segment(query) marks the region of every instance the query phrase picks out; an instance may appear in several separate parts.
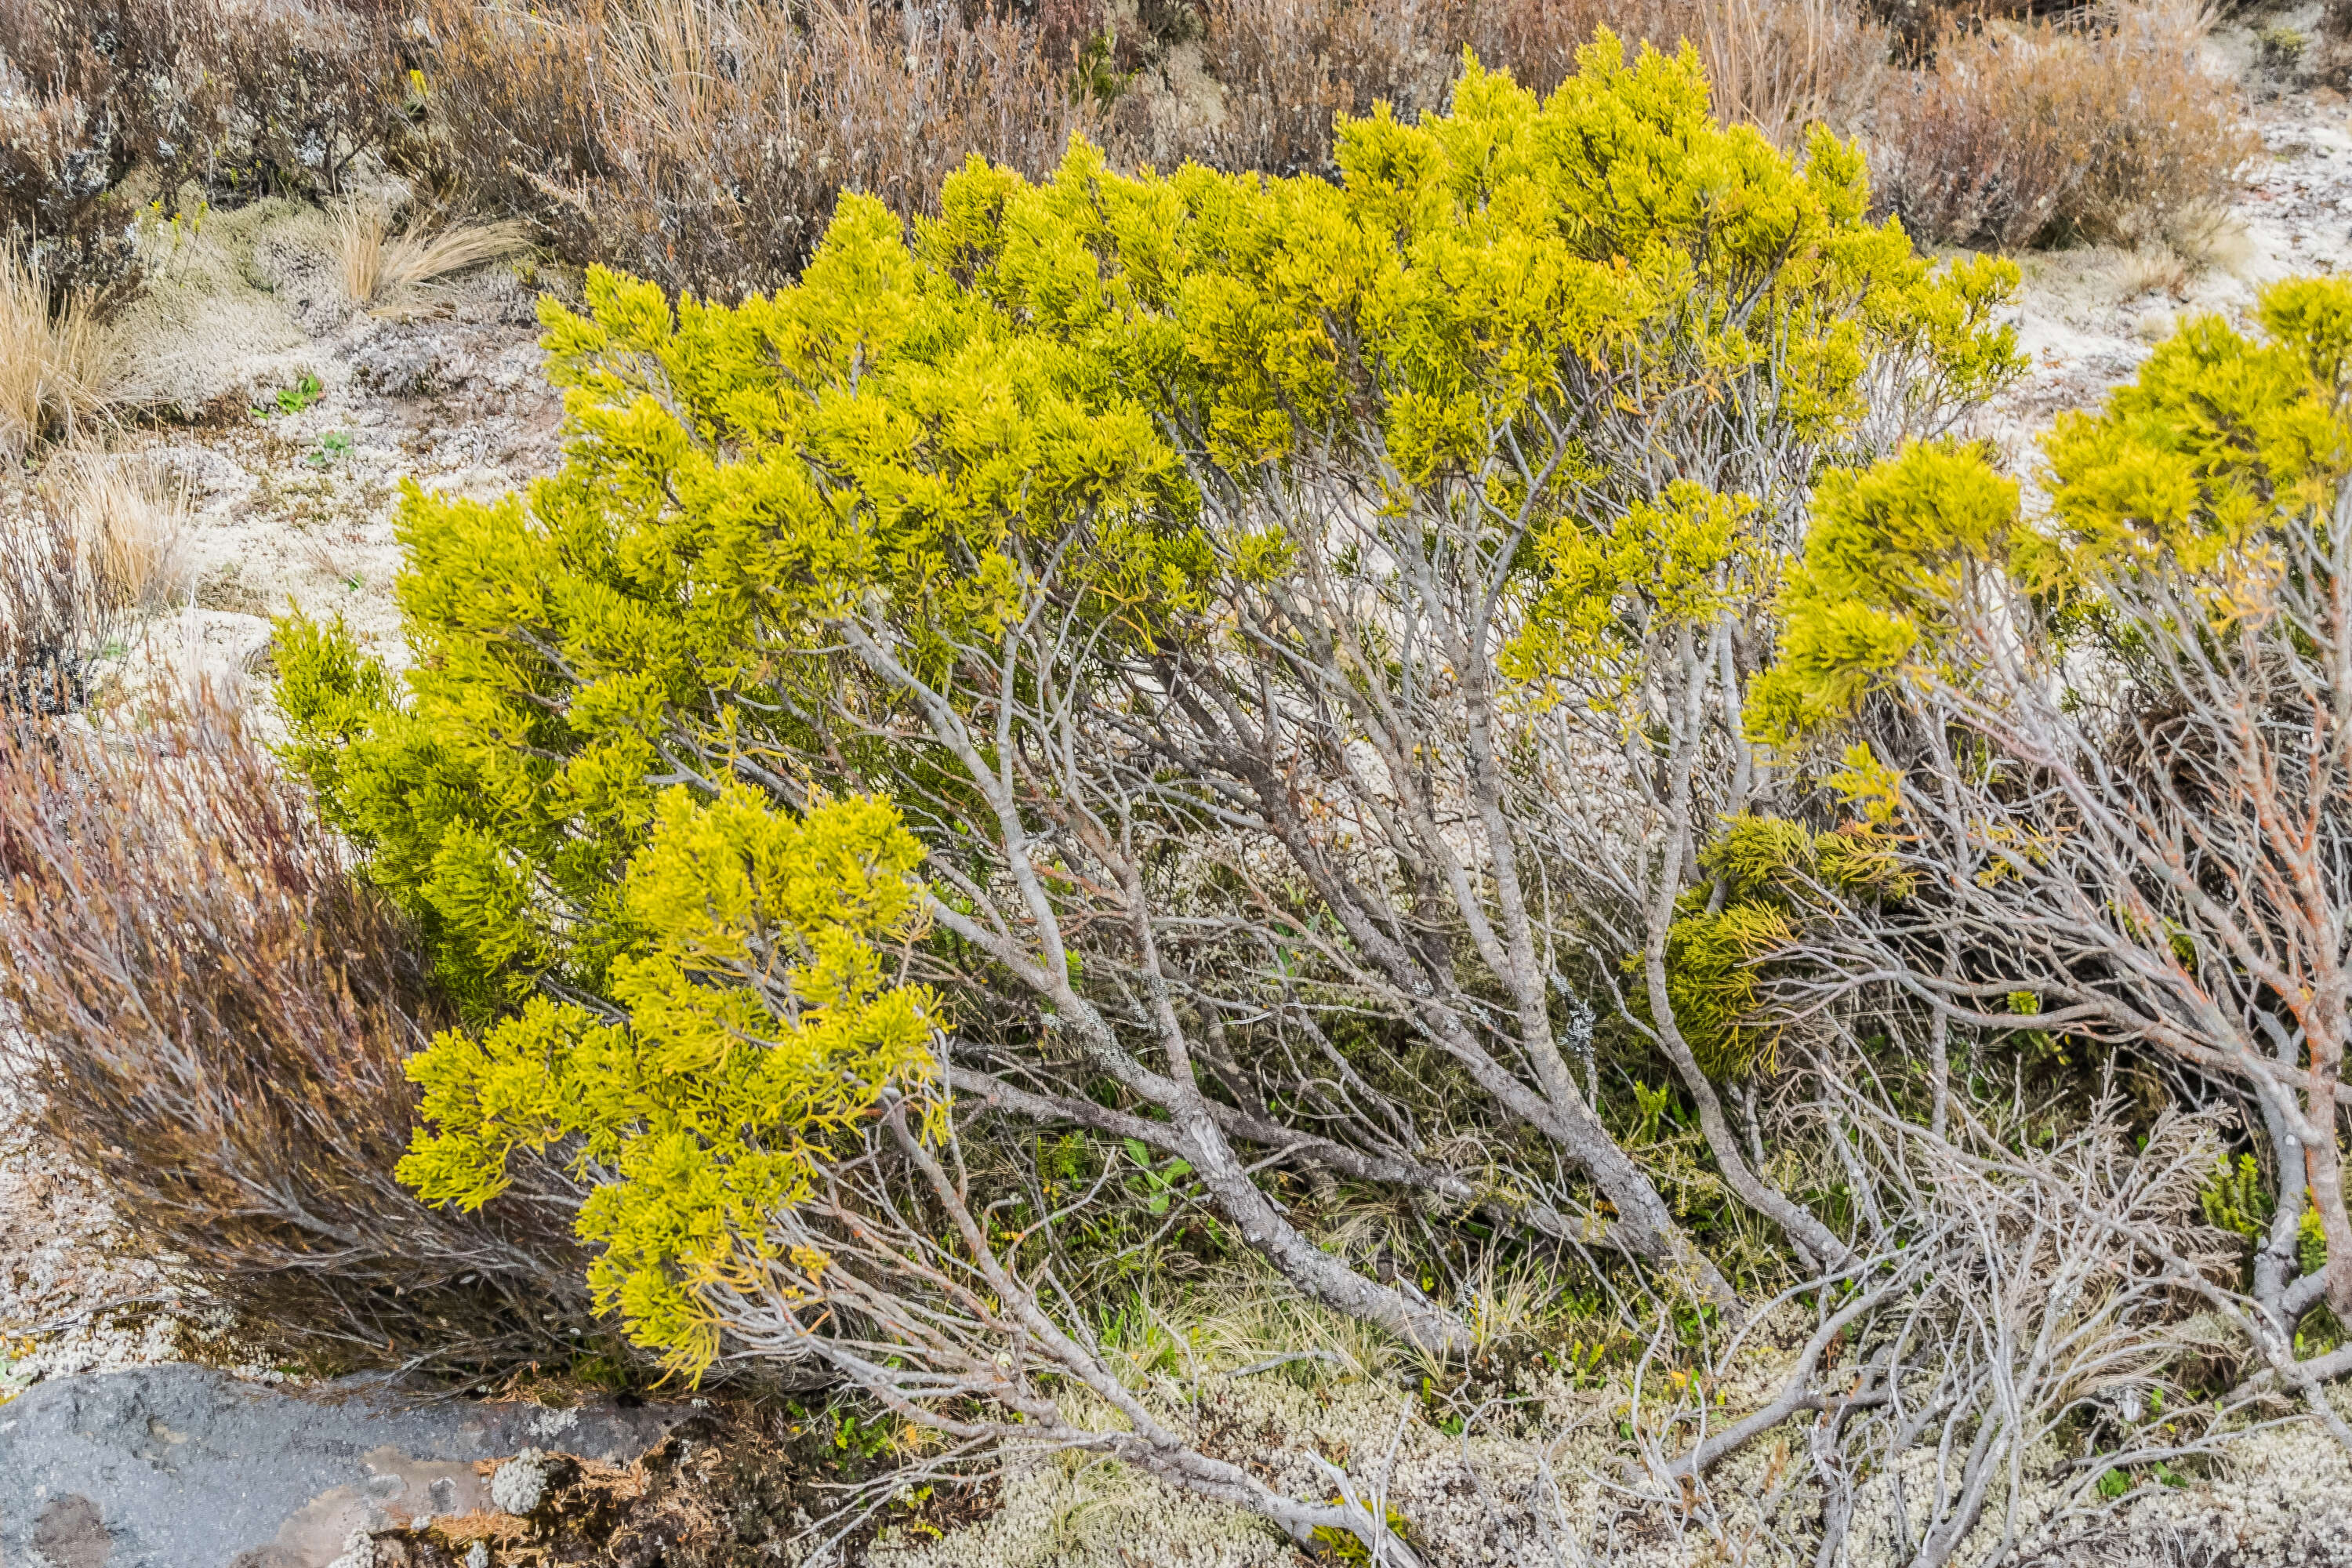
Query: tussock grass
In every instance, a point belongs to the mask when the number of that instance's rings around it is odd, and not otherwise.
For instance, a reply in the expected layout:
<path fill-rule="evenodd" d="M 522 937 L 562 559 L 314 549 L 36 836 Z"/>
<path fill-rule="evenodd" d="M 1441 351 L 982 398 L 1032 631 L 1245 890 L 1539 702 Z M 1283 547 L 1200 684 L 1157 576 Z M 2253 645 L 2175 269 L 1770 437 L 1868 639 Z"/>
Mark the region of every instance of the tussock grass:
<path fill-rule="evenodd" d="M 168 466 L 145 458 L 78 454 L 55 465 L 45 489 L 49 503 L 60 512 L 82 558 L 84 584 L 103 610 L 149 612 L 165 607 L 186 593 L 189 576 L 184 535 L 192 503 L 186 479 Z"/>
<path fill-rule="evenodd" d="M 394 231 L 391 215 L 379 205 L 353 202 L 337 207 L 334 217 L 335 258 L 345 294 L 354 305 L 377 312 L 395 312 L 429 304 L 434 286 L 477 268 L 514 257 L 529 247 L 526 226 L 511 220 L 480 224 L 415 225 Z"/>
<path fill-rule="evenodd" d="M 76 436 L 101 416 L 111 402 L 120 363 L 117 349 L 88 291 L 71 290 L 55 303 L 48 281 L 19 247 L 0 248 L 0 454 L 19 459 L 46 440 Z"/>
<path fill-rule="evenodd" d="M 2119 277 L 2120 290 L 2126 299 L 2152 292 L 2179 297 L 2186 291 L 2192 271 L 2190 264 L 2168 246 L 2155 243 L 2132 253 L 2124 259 Z"/>
<path fill-rule="evenodd" d="M 2171 225 L 2171 247 L 2192 268 L 2220 271 L 2242 277 L 2258 258 L 2258 249 L 2245 224 L 2225 201 L 2214 200 L 2188 205 Z"/>
<path fill-rule="evenodd" d="M 484 207 L 530 214 L 554 252 L 571 262 L 602 261 L 677 289 L 724 300 L 778 286 L 803 266 L 843 189 L 866 192 L 908 217 L 934 211 L 940 180 L 973 153 L 1036 176 L 1058 164 L 1071 128 L 1093 123 L 1070 91 L 1070 60 L 1046 58 L 1036 25 L 1019 15 L 930 0 L 816 0 L 789 8 L 739 0 L 559 0 L 529 7 L 512 0 L 428 0 L 430 107 L 452 173 Z"/>

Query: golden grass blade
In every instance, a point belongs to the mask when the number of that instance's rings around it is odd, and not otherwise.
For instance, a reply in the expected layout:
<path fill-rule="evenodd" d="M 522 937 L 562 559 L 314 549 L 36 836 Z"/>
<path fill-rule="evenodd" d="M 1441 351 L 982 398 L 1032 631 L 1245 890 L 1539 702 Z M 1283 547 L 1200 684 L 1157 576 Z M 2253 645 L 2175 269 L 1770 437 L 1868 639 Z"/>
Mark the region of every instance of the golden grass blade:
<path fill-rule="evenodd" d="M 355 305 L 373 310 L 395 310 L 416 304 L 436 285 L 456 275 L 523 253 L 530 246 L 527 226 L 511 220 L 483 224 L 452 224 L 434 228 L 415 225 L 394 234 L 387 212 L 378 205 L 353 202 L 338 210 L 335 225 L 336 262 L 345 293 Z"/>
<path fill-rule="evenodd" d="M 118 384 L 120 362 L 116 348 L 88 292 L 77 290 L 54 306 L 47 280 L 19 248 L 0 249 L 0 454 L 20 458 L 46 439 L 74 437 L 109 406 Z"/>
<path fill-rule="evenodd" d="M 152 612 L 166 608 L 182 596 L 187 586 L 185 532 L 192 504 L 187 480 L 169 467 L 144 458 L 83 454 L 54 466 L 45 491 L 70 531 L 84 563 L 83 578 L 100 610 Z"/>

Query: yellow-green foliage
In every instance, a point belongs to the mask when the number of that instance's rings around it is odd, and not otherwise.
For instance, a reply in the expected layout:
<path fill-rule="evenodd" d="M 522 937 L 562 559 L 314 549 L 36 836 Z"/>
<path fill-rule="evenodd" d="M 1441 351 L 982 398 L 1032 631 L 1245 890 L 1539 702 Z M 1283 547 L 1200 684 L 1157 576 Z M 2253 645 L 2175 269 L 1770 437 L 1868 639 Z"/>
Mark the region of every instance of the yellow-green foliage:
<path fill-rule="evenodd" d="M 2221 1159 L 2199 1194 L 2201 1208 L 2208 1223 L 2238 1235 L 2257 1248 L 2268 1238 L 2275 1205 L 2263 1183 L 2259 1168 L 2252 1155 L 2240 1155 L 2234 1163 L 2226 1157 Z M 2327 1249 L 2324 1227 L 2316 1206 L 2306 1203 L 2300 1213 L 2297 1225 L 2297 1263 L 2304 1275 L 2316 1274 L 2325 1268 Z"/>
<path fill-rule="evenodd" d="M 1790 574 L 1777 665 L 1757 683 L 1748 712 L 1750 731 L 1765 742 L 1787 742 L 1850 716 L 1867 691 L 1911 677 L 1965 677 L 1943 636 L 1952 610 L 1983 573 L 2004 576 L 2045 609 L 2057 634 L 2106 636 L 2117 652 L 2131 652 L 2131 639 L 2104 624 L 2104 587 L 2136 573 L 2161 574 L 2192 592 L 2214 625 L 2260 612 L 2281 565 L 2278 543 L 2291 531 L 2322 526 L 2352 465 L 2352 280 L 2305 278 L 2266 289 L 2258 310 L 2268 342 L 2251 341 L 2214 316 L 2193 320 L 2153 353 L 2133 382 L 2116 390 L 2101 410 L 2062 416 L 2044 440 L 2051 507 L 2045 524 L 2021 525 L 2016 485 L 1995 473 L 1982 450 L 1949 445 L 1916 445 L 1864 473 L 1832 472 L 1820 485 L 1801 563 Z"/>
<path fill-rule="evenodd" d="M 1756 595 L 1772 568 L 1769 553 L 1751 525 L 1758 507 L 1751 497 L 1721 495 L 1686 479 L 1668 484 L 1659 504 L 1637 500 L 1609 526 L 1594 528 L 1573 517 L 1562 517 L 1538 542 L 1546 582 L 1523 629 L 1505 652 L 1504 668 L 1517 679 L 1535 681 L 1584 670 L 1605 675 L 1601 702 L 1639 680 L 1641 639 L 1677 626 L 1706 623 Z M 1639 603 L 1639 616 L 1627 615 L 1629 601 Z"/>
<path fill-rule="evenodd" d="M 1701 857 L 1704 867 L 1724 879 L 1730 901 L 1768 900 L 1797 910 L 1813 902 L 1821 891 L 1853 897 L 1905 898 L 1909 894 L 1908 878 L 1894 857 L 1894 843 L 1883 831 L 1884 820 L 1866 817 L 1816 833 L 1792 819 L 1746 815 L 1729 822 Z"/>
<path fill-rule="evenodd" d="M 2274 1204 L 2263 1185 L 2257 1163 L 2251 1155 L 2240 1155 L 2234 1163 L 2224 1156 L 2200 1192 L 2200 1207 L 2209 1224 L 2232 1232 L 2258 1246 L 2267 1235 Z"/>
<path fill-rule="evenodd" d="M 1328 1526 L 1315 1528 L 1311 1534 L 1318 1556 L 1327 1561 L 1343 1563 L 1370 1563 L 1372 1560 L 1371 1550 L 1353 1532 Z M 1400 1539 L 1411 1539 L 1410 1524 L 1398 1510 L 1390 1507 L 1383 1510 L 1389 1530 Z M 1335 1497 L 1334 1503 L 1342 1500 Z"/>
<path fill-rule="evenodd" d="M 1892 679 L 1914 658 L 1933 658 L 1938 629 L 1952 601 L 1966 590 L 1971 574 L 2001 562 L 2018 513 L 2018 486 L 1994 473 L 1983 451 L 1954 443 L 1917 444 L 1866 472 L 1832 471 L 1818 486 L 1802 561 L 1790 573 L 1777 662 L 1753 687 L 1748 723 L 1759 739 L 1780 742 L 1851 713 L 1869 689 Z"/>
<path fill-rule="evenodd" d="M 887 984 L 877 943 L 910 935 L 918 916 L 919 847 L 885 802 L 822 800 L 802 817 L 776 812 L 749 791 L 731 787 L 706 804 L 677 788 L 662 796 L 652 833 L 625 872 L 620 900 L 641 940 L 609 969 L 608 995 L 624 1020 L 540 996 L 478 1037 L 453 1030 L 412 1061 L 427 1122 L 398 1173 L 428 1201 L 476 1207 L 504 1191 L 510 1152 L 565 1145 L 612 1174 L 590 1194 L 578 1228 L 599 1250 L 589 1272 L 601 1308 L 618 1310 L 635 1339 L 662 1350 L 673 1370 L 698 1373 L 718 1352 L 718 1329 L 697 1290 L 769 1248 L 762 1216 L 803 1199 L 831 1148 L 891 1094 L 921 1095 L 935 1085 L 930 996 L 921 988 Z"/>
<path fill-rule="evenodd" d="M 1713 1079 L 1738 1079 L 1769 1067 L 1780 1033 L 1778 1026 L 1759 1017 L 1759 965 L 1794 939 L 1797 930 L 1784 910 L 1770 902 L 1740 900 L 1708 913 L 1703 894 L 1685 895 L 1686 909 L 1670 927 L 1666 952 L 1667 994 L 1677 1024 L 1697 1063 Z"/>
<path fill-rule="evenodd" d="M 1301 434 L 1371 416 L 1404 484 L 1474 473 L 1503 500 L 1522 483 L 1496 459 L 1498 431 L 1538 410 L 1565 415 L 1563 365 L 1629 366 L 1674 355 L 1725 382 L 1780 354 L 1772 415 L 1830 429 L 1863 413 L 1863 370 L 1874 356 L 1914 351 L 1966 389 L 1989 388 L 2015 367 L 2010 336 L 1989 320 L 2016 274 L 1992 260 L 1938 270 L 1916 256 L 1898 227 L 1863 222 L 1868 197 L 1859 153 L 1820 134 L 1801 170 L 1750 128 L 1717 126 L 1694 56 L 1625 58 L 1605 33 L 1548 101 L 1469 63 L 1449 114 L 1407 127 L 1382 112 L 1339 131 L 1340 184 L 1307 178 L 1265 181 L 1188 167 L 1168 177 L 1117 178 L 1082 146 L 1053 184 L 1035 192 L 1005 172 L 969 172 L 949 184 L 923 254 L 1055 335 L 1098 346 L 1123 385 L 1154 382 L 1192 406 L 1229 465 L 1289 450 Z M 1628 393 L 1687 409 L 1687 375 Z M 1760 289 L 1759 309 L 1737 313 L 1735 302 Z"/>
<path fill-rule="evenodd" d="M 776 649 L 815 642 L 842 606 L 882 595 L 916 645 L 1002 612 L 1014 531 L 1047 535 L 1084 519 L 1108 611 L 1139 622 L 1178 600 L 1202 563 L 1172 454 L 1131 401 L 1081 402 L 1074 352 L 1013 331 L 998 312 L 919 266 L 879 204 L 848 200 L 800 287 L 732 310 L 669 303 L 652 286 L 592 273 L 587 318 L 546 304 L 551 374 L 564 386 L 573 437 L 560 473 L 495 506 L 406 491 L 400 523 L 410 563 L 398 586 L 415 660 L 404 705 L 338 632 L 296 624 L 287 629 L 284 694 L 299 763 L 336 819 L 371 852 L 371 872 L 425 921 L 447 979 L 483 1012 L 520 1000 L 550 970 L 591 988 L 634 937 L 614 897 L 619 868 L 650 825 L 659 780 L 677 777 L 680 742 L 714 756 L 775 740 L 741 734 L 737 698 L 783 699 Z"/>
<path fill-rule="evenodd" d="M 1793 819 L 1745 815 L 1727 823 L 1702 857 L 1702 864 L 1724 884 L 1720 906 L 1711 910 L 1713 889 L 1685 894 L 1666 942 L 1667 990 L 1679 1026 L 1696 1059 L 1711 1077 L 1738 1079 L 1769 1067 L 1780 1030 L 1763 1007 L 1762 978 L 1771 960 L 1801 938 L 1802 923 L 1828 895 L 1873 900 L 1908 898 L 1912 880 L 1897 860 L 1882 818 L 1871 816 L 1817 833 Z"/>
<path fill-rule="evenodd" d="M 2352 409 L 2347 409 L 2347 348 L 2352 348 L 2352 281 L 2332 278 L 2284 280 L 2263 292 L 2258 314 L 2269 342 L 2255 342 L 2212 316 L 2192 321 L 2152 353 L 2133 383 L 2117 389 L 2104 410 L 2062 416 L 2043 442 L 2052 477 L 2052 537 L 2021 558 L 2037 592 L 2096 617 L 2097 583 L 2116 574 L 2146 570 L 2177 575 L 2193 584 L 2216 620 L 2257 611 L 2277 564 L 2275 541 L 2284 530 L 2323 527 L 2352 468 Z"/>
<path fill-rule="evenodd" d="M 2009 334 L 1989 318 L 2015 273 L 1998 261 L 1932 268 L 1893 225 L 1870 225 L 1859 153 L 1819 134 L 1798 167 L 1751 130 L 1717 124 L 1694 57 L 1625 58 L 1605 37 L 1548 101 L 1472 67 L 1448 115 L 1407 127 L 1382 114 L 1341 129 L 1342 184 L 1184 170 L 1124 178 L 1082 142 L 1045 184 L 973 162 L 912 236 L 875 200 L 847 196 L 797 285 L 724 309 L 593 270 L 583 314 L 543 304 L 550 374 L 565 389 L 569 442 L 560 472 L 495 505 L 404 491 L 399 594 L 414 659 L 397 682 L 336 628 L 289 621 L 279 643 L 290 754 L 378 883 L 413 914 L 468 1022 L 417 1060 L 430 1125 L 406 1170 L 436 1199 L 477 1204 L 496 1194 L 507 1149 L 577 1140 L 606 1183 L 585 1220 L 601 1289 L 644 1340 L 691 1368 L 713 1348 L 695 1288 L 761 1239 L 758 1215 L 803 1194 L 833 1142 L 889 1094 L 928 1083 L 929 998 L 882 984 L 875 944 L 915 935 L 919 843 L 877 797 L 939 776 L 914 742 L 820 751 L 804 714 L 847 710 L 881 735 L 906 698 L 839 653 L 853 614 L 969 714 L 989 699 L 953 681 L 952 643 L 992 633 L 1055 562 L 1052 589 L 1096 634 L 1069 643 L 1097 658 L 1213 636 L 1219 592 L 1302 569 L 1283 532 L 1218 533 L 1196 485 L 1263 495 L 1318 452 L 1395 510 L 1472 521 L 1525 510 L 1539 546 L 1519 560 L 1536 663 L 1599 657 L 1610 605 L 1664 593 L 1674 614 L 1700 614 L 1743 552 L 1748 502 L 1681 485 L 1637 494 L 1641 470 L 1588 450 L 1601 416 L 1635 421 L 1646 463 L 1732 397 L 1759 420 L 1834 446 L 1861 414 L 1868 368 L 1895 357 L 1979 391 L 2015 367 Z M 1622 521 L 1596 526 L 1564 503 L 1570 479 L 1621 499 Z M 1514 465 L 1556 429 L 1584 433 L 1548 475 Z"/>
<path fill-rule="evenodd" d="M 1605 37 L 1549 101 L 1473 68 L 1450 115 L 1407 128 L 1381 115 L 1342 129 L 1343 184 L 1200 170 L 1124 179 L 1082 143 L 1045 186 L 973 163 L 941 192 L 942 216 L 908 240 L 878 203 L 846 199 L 801 284 L 732 310 L 666 300 L 652 287 L 592 273 L 585 316 L 547 306 L 550 374 L 565 387 L 573 439 L 562 472 L 495 506 L 408 493 L 401 596 L 416 658 L 401 697 L 330 630 L 290 628 L 284 687 L 299 761 L 384 882 L 426 923 L 447 978 L 483 1012 L 510 1005 L 551 970 L 591 988 L 628 936 L 612 904 L 613 879 L 650 820 L 656 779 L 679 776 L 673 730 L 704 748 L 756 744 L 738 700 L 792 680 L 782 652 L 826 641 L 831 616 L 879 605 L 921 663 L 940 638 L 1004 613 L 1025 556 L 1050 546 L 1086 565 L 1103 616 L 1137 639 L 1179 635 L 1213 574 L 1249 578 L 1285 569 L 1279 539 L 1208 539 L 1167 427 L 1200 428 L 1248 485 L 1307 428 L 1379 442 L 1389 483 L 1411 492 L 1452 484 L 1507 501 L 1516 420 L 1578 424 L 1577 376 L 1600 364 L 1655 406 L 1665 439 L 1745 368 L 1781 356 L 1764 393 L 1775 416 L 1827 426 L 1857 416 L 1872 356 L 1922 355 L 1957 384 L 1988 386 L 2014 365 L 2007 333 L 1988 321 L 2012 273 L 1993 263 L 1937 271 L 1890 226 L 1868 225 L 1859 155 L 1823 135 L 1800 170 L 1750 129 L 1717 126 L 1693 57 L 1622 56 Z M 1559 573 L 1530 646 L 1598 637 L 1607 598 L 1633 585 L 1702 604 L 1748 504 L 1675 483 L 1587 541 L 1579 517 L 1548 522 L 1545 552 Z"/>

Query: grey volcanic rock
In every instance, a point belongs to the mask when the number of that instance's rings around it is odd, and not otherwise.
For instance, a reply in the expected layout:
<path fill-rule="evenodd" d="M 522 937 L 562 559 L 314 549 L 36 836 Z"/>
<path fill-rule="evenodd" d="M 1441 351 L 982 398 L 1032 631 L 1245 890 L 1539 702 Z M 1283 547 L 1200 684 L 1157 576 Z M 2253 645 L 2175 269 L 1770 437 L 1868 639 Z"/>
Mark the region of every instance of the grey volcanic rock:
<path fill-rule="evenodd" d="M 0 1563 L 8 1568 L 320 1568 L 345 1554 L 354 1532 L 396 1527 L 425 1514 L 465 1513 L 492 1507 L 486 1462 L 533 1449 L 620 1465 L 655 1447 L 688 1412 L 671 1406 L 553 1410 L 528 1405 L 404 1399 L 381 1381 L 352 1381 L 309 1398 L 244 1383 L 211 1369 L 173 1364 L 42 1384 L 0 1408 Z"/>

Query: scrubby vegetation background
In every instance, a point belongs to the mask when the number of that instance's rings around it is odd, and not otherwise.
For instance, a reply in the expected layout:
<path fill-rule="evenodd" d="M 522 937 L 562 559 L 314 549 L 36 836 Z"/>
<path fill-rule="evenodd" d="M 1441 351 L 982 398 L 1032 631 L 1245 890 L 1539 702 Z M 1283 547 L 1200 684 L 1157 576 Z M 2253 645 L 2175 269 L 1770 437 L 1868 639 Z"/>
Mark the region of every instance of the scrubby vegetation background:
<path fill-rule="evenodd" d="M 2259 141 L 2206 49 L 2216 15 L 2165 4 L 1960 9 L 1811 0 L 1049 0 L 1022 5 L 0 0 L 0 442 L 28 500 L 0 532 L 0 1052 L 42 1136 L 102 1184 L 134 1231 L 292 1365 L 401 1368 L 457 1388 L 710 1389 L 832 1489 L 742 1550 L 952 1563 L 1023 1509 L 1064 1510 L 1024 1552 L 1086 1562 L 1085 1509 L 1159 1497 L 1168 1541 L 1222 1561 L 2000 1563 L 2140 1549 L 2118 1526 L 2279 1427 L 2344 1445 L 2352 1266 L 2337 1087 L 2351 1026 L 2352 285 L 2282 282 L 2242 321 L 2188 321 L 2114 395 L 2007 452 L 1981 441 L 1985 405 L 2017 378 L 2013 251 L 2102 243 L 2179 272 L 2234 244 L 2226 206 Z M 172 601 L 184 479 L 104 453 L 140 344 L 120 327 L 180 237 L 264 197 L 317 205 L 340 309 L 428 317 L 469 270 L 527 268 L 567 415 L 562 467 L 499 504 L 405 492 L 404 661 L 382 661 L 332 619 L 280 619 L 268 700 L 102 692 L 94 675 L 126 625 Z M 2336 9 L 2262 47 L 2325 77 L 2342 46 Z"/>
<path fill-rule="evenodd" d="M 841 190 L 870 193 L 908 218 L 934 210 L 941 178 L 973 153 L 1034 177 L 1056 165 L 1072 132 L 1103 145 L 1116 164 L 1330 174 L 1334 120 L 1387 102 L 1406 118 L 1444 106 L 1466 49 L 1539 93 L 1556 87 L 1601 24 L 1630 41 L 1696 47 L 1725 114 L 1793 149 L 1809 123 L 1869 132 L 1876 202 L 1927 244 L 2162 239 L 2214 200 L 2246 152 L 2229 87 L 2196 68 L 2206 15 L 2149 4 L 1983 18 L 1921 5 L 1877 12 L 1822 0 L 1644 0 L 1626 7 L 1543 0 L 1239 0 L 1133 6 L 751 5 L 723 0 L 635 0 L 624 5 L 248 5 L 134 0 L 89 5 L 14 0 L 0 19 L 5 217 L 54 289 L 119 289 L 136 271 L 132 226 L 274 193 L 332 201 L 352 193 L 357 172 L 395 171 L 432 210 L 525 218 L 551 252 L 726 300 L 788 280 L 806 259 Z"/>

